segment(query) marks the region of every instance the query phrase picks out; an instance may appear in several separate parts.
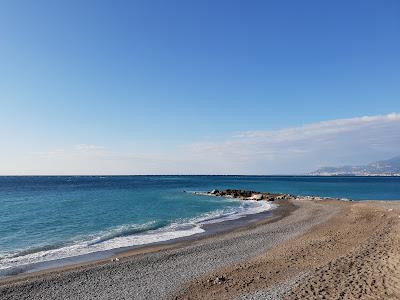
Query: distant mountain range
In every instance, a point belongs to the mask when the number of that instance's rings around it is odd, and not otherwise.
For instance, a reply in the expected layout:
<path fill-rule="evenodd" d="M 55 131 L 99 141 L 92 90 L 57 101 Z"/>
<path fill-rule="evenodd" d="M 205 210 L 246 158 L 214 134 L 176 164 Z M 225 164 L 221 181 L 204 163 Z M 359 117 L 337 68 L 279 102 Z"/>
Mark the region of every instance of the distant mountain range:
<path fill-rule="evenodd" d="M 310 173 L 309 175 L 320 176 L 336 176 L 340 175 L 363 176 L 400 176 L 400 156 L 397 156 L 392 159 L 374 162 L 366 165 L 358 166 L 352 166 L 330 167 L 324 167 Z"/>

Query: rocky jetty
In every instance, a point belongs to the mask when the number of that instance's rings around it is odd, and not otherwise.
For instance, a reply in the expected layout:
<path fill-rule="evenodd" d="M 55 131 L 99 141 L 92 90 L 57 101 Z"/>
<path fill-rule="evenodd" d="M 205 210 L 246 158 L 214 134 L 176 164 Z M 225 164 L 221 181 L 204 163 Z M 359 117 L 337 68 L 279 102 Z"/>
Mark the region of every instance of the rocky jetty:
<path fill-rule="evenodd" d="M 203 194 L 224 197 L 237 198 L 242 200 L 269 201 L 281 200 L 286 199 L 290 199 L 294 198 L 294 196 L 287 194 L 282 194 L 263 192 L 250 191 L 233 189 L 229 189 L 221 191 L 216 189 L 215 189 L 205 193 L 200 193 L 198 194 Z"/>

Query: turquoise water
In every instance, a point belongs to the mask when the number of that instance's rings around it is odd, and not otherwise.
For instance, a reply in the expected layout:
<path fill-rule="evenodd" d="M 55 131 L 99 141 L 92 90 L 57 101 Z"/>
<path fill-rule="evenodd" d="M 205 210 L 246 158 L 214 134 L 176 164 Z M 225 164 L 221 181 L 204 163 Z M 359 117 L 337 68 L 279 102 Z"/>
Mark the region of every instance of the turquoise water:
<path fill-rule="evenodd" d="M 271 209 L 268 204 L 247 202 L 185 193 L 184 191 L 204 191 L 216 188 L 220 189 L 235 188 L 306 195 L 317 195 L 356 199 L 400 199 L 400 177 L 308 177 L 260 176 L 94 176 L 80 177 L 0 177 L 0 271 L 20 266 L 116 248 L 154 243 L 203 232 L 202 225 L 230 218 L 238 218 L 244 215 Z"/>

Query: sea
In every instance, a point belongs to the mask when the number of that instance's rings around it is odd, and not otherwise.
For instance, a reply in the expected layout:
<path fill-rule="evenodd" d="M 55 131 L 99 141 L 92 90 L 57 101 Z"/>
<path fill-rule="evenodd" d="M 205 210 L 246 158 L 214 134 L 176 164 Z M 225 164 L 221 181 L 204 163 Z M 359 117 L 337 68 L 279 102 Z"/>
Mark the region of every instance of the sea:
<path fill-rule="evenodd" d="M 206 224 L 214 224 L 272 210 L 275 205 L 267 202 L 246 201 L 194 194 L 213 189 L 238 189 L 330 197 L 345 198 L 359 201 L 371 199 L 376 200 L 400 200 L 400 177 L 322 177 L 300 176 L 2 176 L 0 180 L 0 276 L 9 276 L 37 269 L 58 266 L 57 262 L 77 262 L 79 257 L 84 261 L 89 255 L 97 253 L 108 253 L 114 249 L 122 249 L 147 245 L 193 236 L 204 233 Z"/>

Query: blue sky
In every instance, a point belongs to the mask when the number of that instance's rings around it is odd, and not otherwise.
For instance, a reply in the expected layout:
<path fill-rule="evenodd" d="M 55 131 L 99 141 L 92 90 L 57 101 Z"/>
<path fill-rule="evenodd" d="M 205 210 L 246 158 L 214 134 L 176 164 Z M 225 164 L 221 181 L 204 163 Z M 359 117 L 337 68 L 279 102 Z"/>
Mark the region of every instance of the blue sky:
<path fill-rule="evenodd" d="M 400 112 L 400 1 L 96 1 L 16 1 L 0 3 L 0 134 L 3 142 L 0 151 L 0 174 L 50 174 L 237 173 L 249 174 L 300 173 L 325 164 L 361 163 L 396 154 L 400 138 L 397 116 L 390 113 Z M 364 128 L 365 140 L 388 145 L 377 149 L 357 142 L 357 138 L 330 136 L 330 143 L 341 140 L 349 149 L 342 152 L 329 147 L 317 151 L 312 147 L 278 157 L 259 155 L 274 146 L 245 139 L 239 146 L 235 143 L 244 136 L 243 132 L 265 132 L 279 134 L 293 128 L 313 128 L 321 122 L 356 119 L 363 116 L 375 117 L 371 128 Z M 244 151 L 233 155 L 226 145 L 231 143 Z M 294 142 L 283 147 L 300 149 Z M 197 149 L 206 149 L 201 155 Z M 357 130 L 353 137 L 361 136 Z"/>

